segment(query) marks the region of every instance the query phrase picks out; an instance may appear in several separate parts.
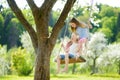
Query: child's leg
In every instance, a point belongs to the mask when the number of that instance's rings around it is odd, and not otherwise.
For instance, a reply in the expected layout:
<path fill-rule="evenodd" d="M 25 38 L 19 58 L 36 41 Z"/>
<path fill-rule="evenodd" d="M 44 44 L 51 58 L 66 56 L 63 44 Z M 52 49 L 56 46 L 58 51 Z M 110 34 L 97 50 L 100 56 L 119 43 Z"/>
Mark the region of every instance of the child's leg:
<path fill-rule="evenodd" d="M 83 38 L 79 40 L 79 54 L 82 54 L 84 49 L 86 48 L 87 40 L 86 38 Z"/>
<path fill-rule="evenodd" d="M 65 56 L 65 66 L 63 70 L 61 71 L 63 72 L 67 72 L 68 68 L 69 60 L 69 53 L 66 53 Z"/>
<path fill-rule="evenodd" d="M 65 52 L 68 53 L 69 49 L 69 48 L 72 44 L 72 41 L 70 41 L 66 44 L 65 48 Z"/>
<path fill-rule="evenodd" d="M 60 69 L 60 56 L 58 54 L 57 59 L 57 73 L 59 73 Z"/>
<path fill-rule="evenodd" d="M 84 42 L 83 47 L 83 53 L 86 54 L 87 53 L 88 45 L 87 47 L 88 41 L 88 40 L 87 38 Z"/>

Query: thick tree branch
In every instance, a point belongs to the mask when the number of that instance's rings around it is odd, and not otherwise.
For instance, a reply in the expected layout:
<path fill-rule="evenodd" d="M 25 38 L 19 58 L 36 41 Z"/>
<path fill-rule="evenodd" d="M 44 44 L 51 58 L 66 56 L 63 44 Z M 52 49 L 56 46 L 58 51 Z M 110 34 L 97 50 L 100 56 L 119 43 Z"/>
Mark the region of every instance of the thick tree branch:
<path fill-rule="evenodd" d="M 41 5 L 41 9 L 44 9 L 45 10 L 45 14 L 46 13 L 50 12 L 57 0 L 45 0 L 42 6 Z"/>
<path fill-rule="evenodd" d="M 8 3 L 12 10 L 20 21 L 24 26 L 25 28 L 28 32 L 29 33 L 33 43 L 34 48 L 38 48 L 37 47 L 38 45 L 37 41 L 38 43 L 37 38 L 37 36 L 35 31 L 25 18 L 23 15 L 21 11 L 16 4 L 17 3 L 13 0 L 7 0 Z M 35 49 L 35 50 L 36 50 L 37 49 Z"/>
<path fill-rule="evenodd" d="M 51 10 L 54 5 L 56 1 L 57 0 L 45 0 L 41 7 L 40 6 L 39 13 L 35 15 L 37 15 L 36 19 L 35 17 L 36 22 L 35 20 L 37 30 L 37 34 L 38 32 L 39 36 L 42 36 L 38 38 L 44 39 L 42 38 L 48 38 L 49 34 L 48 27 L 49 19 L 49 15 L 51 11 Z"/>
<path fill-rule="evenodd" d="M 54 41 L 56 40 L 59 33 L 64 24 L 64 22 L 69 12 L 74 4 L 76 0 L 67 0 L 67 1 L 63 10 L 59 18 L 52 31 L 51 38 L 50 36 L 50 41 Z M 51 42 L 51 43 L 52 43 L 53 42 Z M 54 43 L 53 44 L 54 46 Z"/>
<path fill-rule="evenodd" d="M 34 15 L 38 12 L 35 12 L 39 10 L 39 9 L 34 2 L 34 0 L 26 0 L 31 9 L 34 16 L 36 16 Z"/>

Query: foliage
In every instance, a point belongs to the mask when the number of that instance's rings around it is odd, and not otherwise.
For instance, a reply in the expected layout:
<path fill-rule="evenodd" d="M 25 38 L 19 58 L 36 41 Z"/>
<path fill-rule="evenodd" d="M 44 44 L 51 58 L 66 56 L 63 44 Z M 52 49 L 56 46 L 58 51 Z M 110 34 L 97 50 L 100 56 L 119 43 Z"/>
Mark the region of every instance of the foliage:
<path fill-rule="evenodd" d="M 97 32 L 93 34 L 90 41 L 89 40 L 88 47 L 88 52 L 87 56 L 92 58 L 99 57 L 103 51 L 106 46 L 107 40 L 108 39 L 106 39 L 104 34 L 100 32 Z"/>
<path fill-rule="evenodd" d="M 102 11 L 100 13 L 101 17 L 107 17 L 105 16 L 110 17 L 111 17 L 115 15 L 116 14 L 113 7 L 107 6 L 102 6 Z"/>
<path fill-rule="evenodd" d="M 30 23 L 33 25 L 35 24 L 34 21 L 34 19 L 32 15 L 30 14 L 32 13 L 31 10 L 27 9 L 25 9 L 22 11 L 25 17 L 29 22 Z"/>
<path fill-rule="evenodd" d="M 33 48 L 31 39 L 28 33 L 29 32 L 22 32 L 24 33 L 20 35 L 21 42 L 23 47 L 30 53 L 34 53 L 34 48 Z"/>
<path fill-rule="evenodd" d="M 99 20 L 99 24 L 98 22 L 99 27 L 103 27 L 101 28 L 98 28 L 99 30 L 102 29 L 102 31 L 104 27 L 104 30 L 106 29 L 105 28 L 109 28 L 109 30 L 111 33 L 110 34 L 111 36 L 106 35 L 108 38 L 110 43 L 111 43 L 117 40 L 116 37 L 117 33 L 118 34 L 117 30 L 118 32 L 117 28 L 118 30 L 119 26 L 117 26 L 117 17 L 120 18 L 118 17 L 119 11 L 120 8 L 116 8 L 106 5 L 99 4 L 101 5 L 96 5 L 99 10 L 99 13 L 97 14 L 93 14 L 95 17 L 94 21 L 95 19 L 95 21 Z M 97 29 L 95 30 L 99 31 Z M 103 32 L 106 33 L 105 31 Z"/>
<path fill-rule="evenodd" d="M 0 44 L 0 76 L 6 75 L 8 72 L 9 68 L 9 64 L 6 58 L 7 53 L 7 49 L 6 46 L 1 46 Z"/>
<path fill-rule="evenodd" d="M 101 55 L 103 54 L 105 47 L 106 49 L 107 40 L 108 39 L 106 39 L 104 34 L 99 32 L 96 32 L 96 33 L 92 35 L 91 39 L 88 44 L 88 49 L 86 55 L 84 52 L 83 56 L 85 56 L 87 61 L 85 64 L 81 65 L 83 68 L 87 67 L 87 69 L 89 65 L 89 69 L 92 70 L 92 73 L 96 73 L 97 71 L 97 66 L 98 68 L 97 64 L 97 60 L 100 56 Z"/>
<path fill-rule="evenodd" d="M 2 15 L 0 13 L 0 27 L 3 27 L 3 22 L 4 20 Z"/>
<path fill-rule="evenodd" d="M 17 50 L 13 52 L 12 55 L 12 69 L 17 71 L 18 75 L 23 75 L 27 76 L 28 75 L 32 72 L 33 66 L 32 60 L 31 59 L 31 55 L 28 53 L 27 52 L 25 49 L 17 48 L 19 49 L 15 49 Z"/>
<path fill-rule="evenodd" d="M 24 31 L 24 28 L 22 28 L 23 26 L 22 25 L 17 19 L 14 15 L 12 11 L 10 9 L 6 8 L 5 8 L 1 11 L 1 15 L 0 13 L 1 17 L 0 18 L 4 20 L 0 20 L 0 37 L 1 35 L 0 40 L 0 44 L 5 45 L 7 45 L 7 49 L 9 49 L 15 46 L 20 46 L 21 44 L 18 36 Z"/>
<path fill-rule="evenodd" d="M 120 33 L 119 31 L 116 37 L 117 42 L 120 42 Z"/>
<path fill-rule="evenodd" d="M 112 29 L 106 28 L 102 27 L 104 28 L 99 29 L 100 32 L 104 33 L 107 39 L 110 40 L 112 39 L 110 39 L 113 35 L 113 34 L 111 30 Z M 110 41 L 109 40 L 109 42 L 110 42 Z"/>
<path fill-rule="evenodd" d="M 114 43 L 116 44 L 112 44 L 108 45 L 108 49 L 107 54 L 110 61 L 111 59 L 110 63 L 111 61 L 111 64 L 115 64 L 117 67 L 117 69 L 116 69 L 120 75 L 120 52 L 119 54 L 120 50 L 120 43 Z"/>

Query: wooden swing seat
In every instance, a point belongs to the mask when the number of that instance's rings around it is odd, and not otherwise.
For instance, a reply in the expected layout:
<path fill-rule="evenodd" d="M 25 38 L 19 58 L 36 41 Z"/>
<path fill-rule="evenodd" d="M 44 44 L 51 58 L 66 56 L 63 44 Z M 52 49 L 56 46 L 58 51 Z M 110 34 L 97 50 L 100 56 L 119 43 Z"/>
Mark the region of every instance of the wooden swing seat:
<path fill-rule="evenodd" d="M 77 63 L 86 62 L 86 60 L 82 57 L 80 56 L 76 61 L 76 58 L 70 58 L 69 60 L 69 64 L 73 63 Z M 60 64 L 65 64 L 65 59 L 61 59 L 60 62 Z M 56 62 L 57 62 L 56 58 L 55 61 Z"/>

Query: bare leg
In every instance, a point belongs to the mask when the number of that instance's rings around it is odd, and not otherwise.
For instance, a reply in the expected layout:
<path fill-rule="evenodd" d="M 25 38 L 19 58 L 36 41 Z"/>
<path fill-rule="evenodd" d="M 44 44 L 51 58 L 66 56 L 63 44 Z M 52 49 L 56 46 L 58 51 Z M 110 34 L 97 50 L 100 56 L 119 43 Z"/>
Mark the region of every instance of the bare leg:
<path fill-rule="evenodd" d="M 88 46 L 87 48 L 88 40 L 86 38 L 83 43 L 82 50 L 83 48 L 82 53 L 86 54 L 87 52 L 87 50 Z"/>
<path fill-rule="evenodd" d="M 60 56 L 58 54 L 57 59 L 57 73 L 61 72 L 60 71 Z"/>
<path fill-rule="evenodd" d="M 81 55 L 82 53 L 82 47 L 83 43 L 80 41 L 78 44 L 78 51 L 77 55 Z"/>
<path fill-rule="evenodd" d="M 87 47 L 86 44 L 87 46 L 87 40 L 88 39 L 84 38 L 80 40 L 79 43 L 79 53 L 82 54 L 84 53 Z"/>
<path fill-rule="evenodd" d="M 65 66 L 63 70 L 61 71 L 63 72 L 67 72 L 68 70 L 69 58 L 69 54 L 67 52 L 65 55 Z"/>

